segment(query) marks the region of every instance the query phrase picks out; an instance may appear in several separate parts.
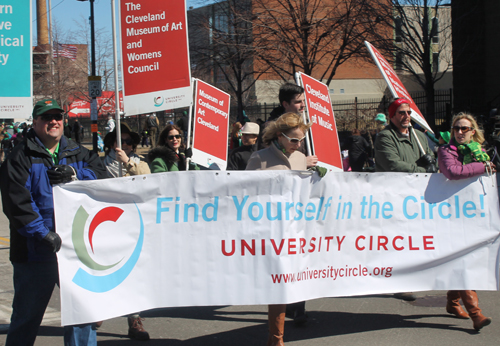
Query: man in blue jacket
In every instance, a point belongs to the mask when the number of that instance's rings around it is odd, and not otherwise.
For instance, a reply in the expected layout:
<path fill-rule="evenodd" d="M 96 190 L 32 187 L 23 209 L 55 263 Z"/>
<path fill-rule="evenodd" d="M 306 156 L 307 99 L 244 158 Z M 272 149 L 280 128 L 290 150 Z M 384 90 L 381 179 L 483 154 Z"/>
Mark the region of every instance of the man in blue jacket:
<path fill-rule="evenodd" d="M 0 169 L 0 186 L 2 198 L 3 210 L 10 222 L 11 249 L 10 256 L 14 271 L 14 291 L 13 312 L 5 345 L 33 345 L 46 308 L 51 297 L 54 286 L 59 281 L 56 252 L 61 248 L 61 240 L 56 231 L 54 223 L 54 211 L 52 185 L 77 180 L 92 180 L 106 177 L 106 172 L 98 156 L 85 148 L 63 136 L 64 128 L 62 110 L 55 100 L 50 99 L 37 102 L 33 111 L 33 129 L 29 131 L 23 142 L 14 148 Z M 64 345 L 96 345 L 96 331 L 93 323 L 75 326 L 65 326 L 64 331 Z"/>

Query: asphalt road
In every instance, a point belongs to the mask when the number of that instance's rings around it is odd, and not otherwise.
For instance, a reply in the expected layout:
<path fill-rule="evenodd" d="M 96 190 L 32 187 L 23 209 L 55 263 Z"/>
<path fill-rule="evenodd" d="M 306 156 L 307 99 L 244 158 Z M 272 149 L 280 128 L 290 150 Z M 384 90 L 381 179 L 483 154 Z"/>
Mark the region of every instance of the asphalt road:
<path fill-rule="evenodd" d="M 492 317 L 493 323 L 478 333 L 473 330 L 471 321 L 457 319 L 446 313 L 445 308 L 446 300 L 444 291 L 417 292 L 418 299 L 414 302 L 406 302 L 395 299 L 390 295 L 382 295 L 342 298 L 326 298 L 309 301 L 306 306 L 309 316 L 309 322 L 305 327 L 295 328 L 291 320 L 287 320 L 285 328 L 285 342 L 287 346 L 298 345 L 368 345 L 373 346 L 404 345 L 408 346 L 439 345 L 469 346 L 474 345 L 500 345 L 500 313 L 499 309 L 500 293 L 496 291 L 479 292 L 480 305 L 485 315 Z M 267 337 L 267 306 L 221 306 L 209 307 L 167 308 L 143 312 L 145 329 L 150 333 L 151 340 L 146 342 L 130 340 L 127 336 L 128 328 L 126 318 L 120 317 L 106 321 L 98 331 L 98 346 L 132 345 L 205 346 L 238 345 L 242 346 L 265 345 Z M 9 237 L 8 222 L 4 215 L 0 212 L 0 328 L 9 323 L 13 296 L 12 275 L 12 267 L 8 259 L 9 247 Z M 36 346 L 62 345 L 63 330 L 60 324 L 60 307 L 59 292 L 56 288 L 46 313 L 35 344 Z M 5 344 L 5 334 L 0 334 L 0 345 Z"/>

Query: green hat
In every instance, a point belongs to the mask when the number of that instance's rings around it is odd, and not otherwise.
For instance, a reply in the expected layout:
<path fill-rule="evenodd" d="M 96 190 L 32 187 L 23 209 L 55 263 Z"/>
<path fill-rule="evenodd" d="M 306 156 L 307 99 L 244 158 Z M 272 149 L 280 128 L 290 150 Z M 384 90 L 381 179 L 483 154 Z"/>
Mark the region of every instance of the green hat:
<path fill-rule="evenodd" d="M 449 143 L 450 139 L 450 132 L 448 131 L 444 132 L 440 132 L 440 135 L 443 140 L 447 143 Z"/>
<path fill-rule="evenodd" d="M 58 105 L 58 104 L 55 100 L 51 99 L 46 99 L 36 103 L 34 108 L 33 111 L 33 118 L 35 118 L 38 116 L 43 114 L 48 111 L 55 109 L 59 110 L 61 113 L 65 111 Z"/>
<path fill-rule="evenodd" d="M 375 120 L 378 121 L 385 123 L 386 123 L 386 118 L 385 114 L 381 113 L 380 113 L 376 116 Z"/>

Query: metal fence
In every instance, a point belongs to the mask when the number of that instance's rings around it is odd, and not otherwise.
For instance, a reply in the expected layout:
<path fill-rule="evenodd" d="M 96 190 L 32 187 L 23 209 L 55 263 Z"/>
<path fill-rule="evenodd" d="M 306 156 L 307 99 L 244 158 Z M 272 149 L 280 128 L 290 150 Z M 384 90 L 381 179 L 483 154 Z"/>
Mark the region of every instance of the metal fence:
<path fill-rule="evenodd" d="M 376 114 L 381 113 L 387 114 L 388 108 L 391 100 L 385 96 L 381 98 L 359 99 L 356 97 L 350 100 L 336 101 L 332 102 L 336 122 L 338 131 L 348 131 L 355 128 L 368 130 L 374 129 L 376 125 L 374 121 Z M 452 99 L 452 89 L 447 90 L 435 90 L 435 124 L 429 124 L 432 126 L 443 126 L 451 119 Z M 270 104 L 264 103 L 245 108 L 246 115 L 254 122 L 258 119 L 266 121 L 271 111 L 280 104 L 274 103 Z M 415 92 L 410 94 L 425 118 L 426 102 L 425 92 Z M 236 108 L 231 108 L 231 123 L 236 122 Z"/>
<path fill-rule="evenodd" d="M 351 100 L 336 101 L 332 102 L 338 132 L 349 131 L 355 128 L 362 130 L 368 130 L 375 129 L 376 125 L 374 119 L 377 113 L 382 113 L 386 114 L 391 100 L 385 96 L 381 98 L 358 99 L 357 97 Z M 429 124 L 435 128 L 447 127 L 447 123 L 451 121 L 452 97 L 452 89 L 447 90 L 435 90 L 435 124 Z M 278 106 L 278 103 L 268 104 L 264 103 L 246 107 L 245 112 L 251 121 L 255 122 L 259 119 L 266 121 L 272 110 Z M 148 114 L 143 114 L 127 117 L 123 117 L 121 121 L 127 123 L 133 131 L 141 133 Z M 176 123 L 186 109 L 178 109 L 173 112 L 157 112 L 156 114 L 160 122 L 161 129 L 170 121 Z M 410 94 L 425 118 L 426 102 L 425 92 L 415 92 Z M 82 117 L 78 120 L 84 128 L 84 140 L 90 141 L 91 131 L 91 119 Z M 103 115 L 98 118 L 98 130 L 105 136 L 105 128 L 107 121 L 107 116 Z M 237 107 L 231 107 L 230 114 L 230 124 L 236 122 Z M 69 123 L 72 124 L 74 118 L 71 118 Z"/>

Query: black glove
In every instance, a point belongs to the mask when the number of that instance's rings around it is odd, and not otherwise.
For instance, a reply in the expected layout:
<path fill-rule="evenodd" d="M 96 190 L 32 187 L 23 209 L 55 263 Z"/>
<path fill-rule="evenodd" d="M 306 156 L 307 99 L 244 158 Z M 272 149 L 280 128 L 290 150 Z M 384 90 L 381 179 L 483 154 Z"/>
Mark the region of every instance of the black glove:
<path fill-rule="evenodd" d="M 50 231 L 49 232 L 42 240 L 45 243 L 49 245 L 52 249 L 53 253 L 55 253 L 59 251 L 61 247 L 62 242 L 61 239 L 57 233 Z"/>
<path fill-rule="evenodd" d="M 425 168 L 436 163 L 435 159 L 433 159 L 431 155 L 427 154 L 425 154 L 416 161 L 417 166 L 421 167 L 425 167 Z"/>
<path fill-rule="evenodd" d="M 438 170 L 435 164 L 431 164 L 426 167 L 426 172 L 429 173 L 438 173 Z"/>
<path fill-rule="evenodd" d="M 72 179 L 77 177 L 76 176 L 76 171 L 71 166 L 67 165 L 57 165 L 52 167 L 47 171 L 47 173 L 48 177 L 51 184 L 53 185 L 62 183 L 66 183 L 77 179 Z"/>
<path fill-rule="evenodd" d="M 192 154 L 192 150 L 191 148 L 187 148 L 184 152 L 186 158 L 191 158 L 193 153 Z"/>

